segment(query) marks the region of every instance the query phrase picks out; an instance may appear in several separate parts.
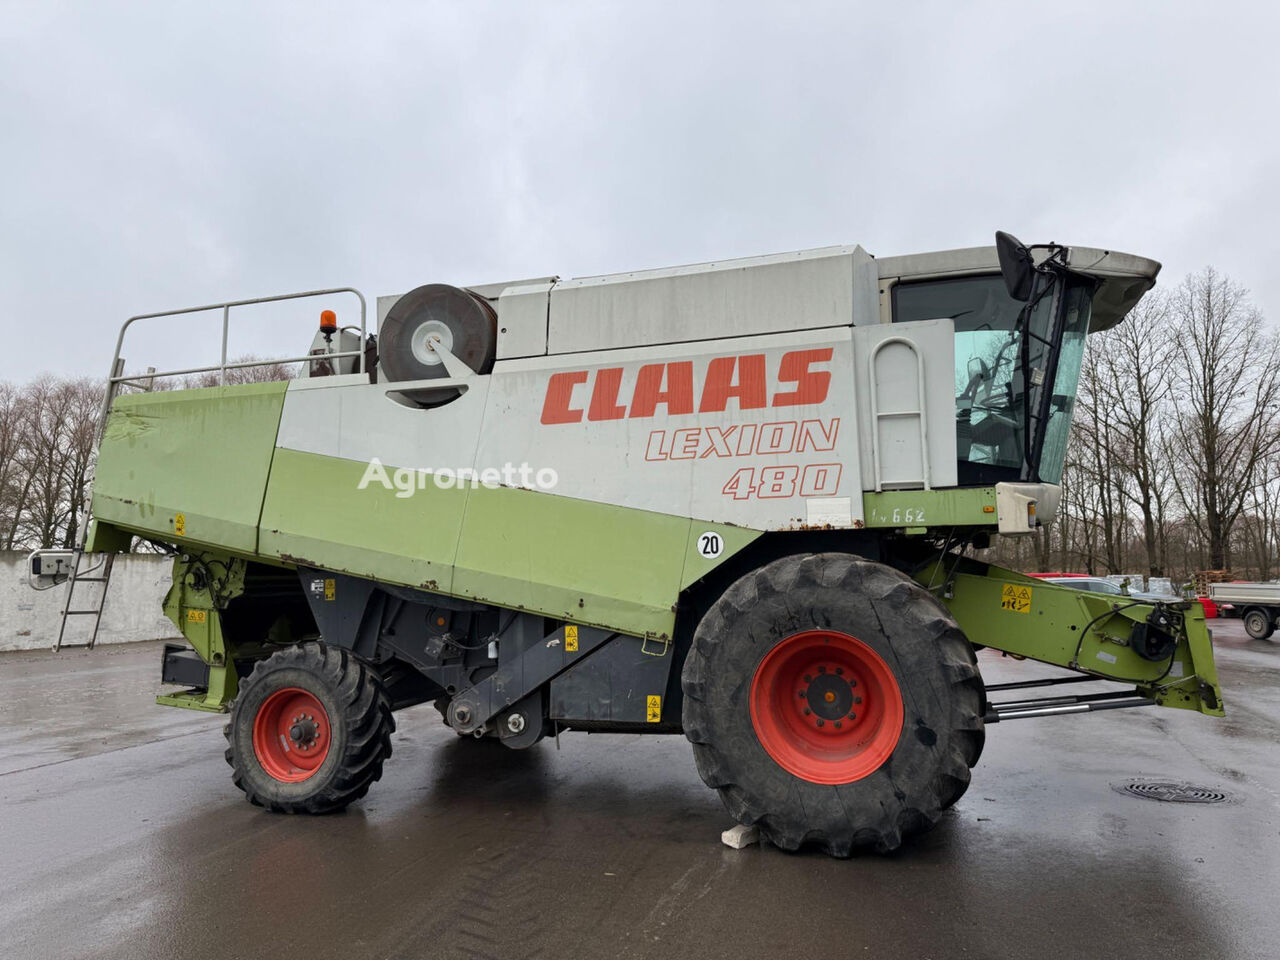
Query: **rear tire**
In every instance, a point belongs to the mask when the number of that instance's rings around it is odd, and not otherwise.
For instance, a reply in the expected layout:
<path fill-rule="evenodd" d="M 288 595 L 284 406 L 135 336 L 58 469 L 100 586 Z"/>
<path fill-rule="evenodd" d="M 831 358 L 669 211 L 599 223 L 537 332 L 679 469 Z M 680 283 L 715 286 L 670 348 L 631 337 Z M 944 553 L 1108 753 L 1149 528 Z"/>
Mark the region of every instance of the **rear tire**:
<path fill-rule="evenodd" d="M 256 663 L 251 674 L 242 683 L 224 732 L 229 744 L 224 756 L 233 769 L 233 780 L 250 802 L 276 812 L 321 814 L 336 811 L 361 798 L 381 775 L 383 763 L 391 754 L 391 734 L 395 728 L 389 700 L 378 673 L 346 650 L 312 642 L 284 649 Z"/>
<path fill-rule="evenodd" d="M 1246 633 L 1254 639 L 1268 639 L 1275 632 L 1275 621 L 1267 610 L 1256 608 L 1249 608 L 1243 615 L 1242 620 Z"/>
<path fill-rule="evenodd" d="M 702 779 L 719 793 L 729 813 L 741 823 L 758 825 L 766 839 L 788 851 L 810 842 L 841 858 L 864 846 L 883 853 L 897 848 L 906 836 L 928 829 L 965 791 L 983 746 L 985 693 L 972 648 L 944 607 L 917 583 L 890 568 L 846 554 L 830 553 L 782 558 L 741 578 L 714 604 L 700 623 L 683 670 L 684 724 Z"/>

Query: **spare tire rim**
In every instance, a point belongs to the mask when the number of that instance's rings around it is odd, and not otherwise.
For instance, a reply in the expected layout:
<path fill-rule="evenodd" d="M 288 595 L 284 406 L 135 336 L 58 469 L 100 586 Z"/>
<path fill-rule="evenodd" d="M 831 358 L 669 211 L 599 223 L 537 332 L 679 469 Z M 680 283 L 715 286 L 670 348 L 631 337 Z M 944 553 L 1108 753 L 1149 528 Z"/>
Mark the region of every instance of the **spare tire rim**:
<path fill-rule="evenodd" d="M 265 772 L 278 781 L 292 783 L 304 781 L 314 775 L 327 758 L 331 744 L 331 726 L 327 712 L 317 697 L 305 690 L 291 687 L 275 691 L 262 703 L 254 719 L 252 735 L 255 756 Z"/>
<path fill-rule="evenodd" d="M 771 758 L 791 774 L 809 782 L 828 785 L 858 781 L 880 768 L 897 747 L 904 719 L 903 699 L 891 668 L 873 648 L 849 634 L 826 630 L 811 630 L 794 634 L 777 643 L 761 661 L 752 679 L 749 702 L 750 715 L 757 738 Z"/>
<path fill-rule="evenodd" d="M 415 359 L 426 365 L 439 365 L 444 361 L 435 348 L 436 343 L 453 353 L 454 341 L 453 330 L 444 322 L 435 319 L 424 321 L 415 328 L 410 339 L 410 349 Z"/>

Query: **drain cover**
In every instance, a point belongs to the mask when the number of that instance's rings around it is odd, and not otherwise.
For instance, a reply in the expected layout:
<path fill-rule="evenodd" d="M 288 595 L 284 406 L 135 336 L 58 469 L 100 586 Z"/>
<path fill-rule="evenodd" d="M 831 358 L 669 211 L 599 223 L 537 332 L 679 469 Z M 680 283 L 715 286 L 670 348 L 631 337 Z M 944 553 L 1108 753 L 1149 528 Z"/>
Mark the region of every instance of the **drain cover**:
<path fill-rule="evenodd" d="M 1165 802 L 1207 804 L 1235 802 L 1236 798 L 1232 794 L 1219 789 L 1200 786 L 1184 782 L 1160 779 L 1135 779 L 1111 785 L 1117 792 L 1145 799 Z"/>

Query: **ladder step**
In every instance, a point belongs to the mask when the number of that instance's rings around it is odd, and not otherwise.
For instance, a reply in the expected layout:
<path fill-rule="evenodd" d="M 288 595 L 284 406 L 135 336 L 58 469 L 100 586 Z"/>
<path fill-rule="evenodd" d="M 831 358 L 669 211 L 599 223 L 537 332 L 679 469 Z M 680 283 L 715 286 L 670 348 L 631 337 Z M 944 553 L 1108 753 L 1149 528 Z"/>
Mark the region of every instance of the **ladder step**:
<path fill-rule="evenodd" d="M 107 554 L 101 564 L 92 565 L 81 574 L 81 564 L 86 560 L 82 544 L 77 547 L 71 571 L 66 583 L 66 590 L 61 625 L 52 649 L 56 652 L 64 648 L 93 649 L 98 636 L 115 555 Z M 65 642 L 68 618 L 73 616 L 91 616 L 95 617 L 91 634 L 86 642 Z M 84 582 L 102 583 L 102 589 L 96 598 L 83 598 L 99 604 L 96 608 L 82 609 L 71 609 L 76 585 Z"/>

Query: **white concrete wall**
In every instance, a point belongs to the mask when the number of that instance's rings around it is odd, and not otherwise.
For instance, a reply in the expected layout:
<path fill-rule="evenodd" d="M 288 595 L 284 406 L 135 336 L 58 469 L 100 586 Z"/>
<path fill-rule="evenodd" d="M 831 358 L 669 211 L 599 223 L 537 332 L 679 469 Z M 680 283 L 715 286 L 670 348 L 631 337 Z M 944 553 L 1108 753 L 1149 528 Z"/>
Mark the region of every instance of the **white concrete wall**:
<path fill-rule="evenodd" d="M 171 583 L 171 557 L 138 554 L 117 556 L 111 577 L 97 642 L 107 643 L 176 638 L 180 636 L 173 624 L 162 614 L 161 603 Z M 66 584 L 42 591 L 31 589 L 26 578 L 27 554 L 0 552 L 0 651 L 50 648 L 57 636 L 66 592 Z M 92 630 L 92 616 L 70 617 L 63 643 L 83 644 Z M 89 609 L 95 606 L 101 583 L 82 583 L 76 587 L 75 608 Z"/>

